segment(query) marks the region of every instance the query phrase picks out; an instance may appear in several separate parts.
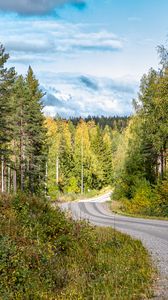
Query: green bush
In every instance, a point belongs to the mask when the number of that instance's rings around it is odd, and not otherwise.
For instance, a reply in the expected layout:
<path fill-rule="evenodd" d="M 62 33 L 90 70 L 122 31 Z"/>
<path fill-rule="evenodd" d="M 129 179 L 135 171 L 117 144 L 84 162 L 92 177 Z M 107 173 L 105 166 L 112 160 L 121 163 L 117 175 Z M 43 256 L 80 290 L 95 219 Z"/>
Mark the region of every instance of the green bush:
<path fill-rule="evenodd" d="M 130 238 L 111 229 L 96 229 L 85 222 L 76 222 L 71 219 L 66 217 L 58 208 L 52 209 L 45 199 L 40 199 L 36 197 L 29 197 L 21 194 L 12 197 L 4 195 L 0 196 L 0 218 L 1 222 L 0 231 L 0 299 L 5 300 L 54 299 L 52 300 L 97 299 L 111 299 L 115 300 L 138 299 L 145 299 L 142 297 L 150 295 L 150 286 L 153 272 L 149 256 L 139 241 L 135 241 Z"/>
<path fill-rule="evenodd" d="M 112 199 L 116 200 L 120 200 L 122 204 L 122 210 L 127 213 L 131 214 L 162 217 L 168 217 L 168 180 L 158 181 L 157 185 L 153 186 L 145 179 L 140 179 L 135 177 L 129 187 L 126 181 L 120 180 L 119 184 L 115 187 L 113 195 L 112 194 Z M 128 197 L 128 194 L 132 196 Z"/>
<path fill-rule="evenodd" d="M 67 193 L 80 193 L 80 189 L 78 185 L 78 181 L 75 177 L 71 177 L 69 180 L 68 184 L 65 190 L 66 190 Z"/>
<path fill-rule="evenodd" d="M 159 215 L 164 217 L 168 217 L 168 180 L 164 180 L 159 182 L 158 183 L 156 186 L 154 191 L 155 191 L 156 198 L 155 205 L 155 211 L 156 215 Z"/>
<path fill-rule="evenodd" d="M 127 198 L 127 197 L 130 192 L 130 189 L 129 182 L 121 176 L 120 178 L 116 179 L 116 181 L 114 185 L 114 189 L 112 197 L 113 199 L 123 201 L 121 200 Z"/>
<path fill-rule="evenodd" d="M 132 188 L 132 199 L 127 201 L 125 201 L 125 205 L 126 209 L 129 213 L 149 215 L 151 215 L 153 210 L 153 204 L 155 196 L 155 195 L 149 182 L 144 179 L 142 179 L 136 181 L 134 186 Z"/>

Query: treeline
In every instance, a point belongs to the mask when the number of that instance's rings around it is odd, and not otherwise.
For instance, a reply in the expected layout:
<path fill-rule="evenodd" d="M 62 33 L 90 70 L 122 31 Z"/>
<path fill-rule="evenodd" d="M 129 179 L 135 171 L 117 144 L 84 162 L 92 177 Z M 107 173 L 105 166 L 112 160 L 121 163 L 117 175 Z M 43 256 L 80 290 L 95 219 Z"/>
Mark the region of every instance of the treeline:
<path fill-rule="evenodd" d="M 114 158 L 114 166 L 115 188 L 113 197 L 118 200 L 122 200 L 123 208 L 128 212 L 138 213 L 152 215 L 159 215 L 168 216 L 168 178 L 167 173 L 168 169 L 167 165 L 168 155 L 168 51 L 163 47 L 159 47 L 159 52 L 161 60 L 161 67 L 158 71 L 151 69 L 148 74 L 144 75 L 141 81 L 140 89 L 137 100 L 134 100 L 134 105 L 136 112 L 135 116 L 131 120 L 128 127 L 123 133 Z"/>
<path fill-rule="evenodd" d="M 118 138 L 128 122 L 128 118 L 124 117 L 89 117 L 84 120 L 77 118 L 66 120 L 60 118 L 50 119 L 45 119 L 42 111 L 43 109 L 42 99 L 44 95 L 40 89 L 38 81 L 35 77 L 30 66 L 26 76 L 18 75 L 14 68 L 6 68 L 5 64 L 8 60 L 9 56 L 5 51 L 3 45 L 0 45 L 0 151 L 0 166 L 1 170 L 0 177 L 1 192 L 6 192 L 10 193 L 19 191 L 33 193 L 45 192 L 56 196 L 58 191 L 65 193 L 84 193 L 90 190 L 96 189 L 100 189 L 105 186 L 110 185 L 113 181 L 113 153 L 116 148 Z"/>
<path fill-rule="evenodd" d="M 16 192 L 19 190 L 34 193 L 38 193 L 43 185 L 43 191 L 44 189 L 45 175 L 47 155 L 46 138 L 46 129 L 44 126 L 44 117 L 42 112 L 43 106 L 41 101 L 43 94 L 39 88 L 39 85 L 30 66 L 25 77 L 16 73 L 14 68 L 6 68 L 5 65 L 9 57 L 5 52 L 4 46 L 0 45 L 0 160 L 1 174 L 0 178 L 1 190 L 3 192 Z"/>
<path fill-rule="evenodd" d="M 83 119 L 87 123 L 91 121 L 94 121 L 97 126 L 98 124 L 100 128 L 103 129 L 107 126 L 108 126 L 114 130 L 118 130 L 122 132 L 128 125 L 128 124 L 130 117 L 124 116 L 112 116 L 108 117 L 104 116 L 98 117 L 100 116 L 89 116 Z M 77 126 L 80 121 L 81 117 L 72 117 L 74 118 L 70 118 L 70 119 L 73 124 L 73 125 Z"/>
<path fill-rule="evenodd" d="M 73 192 L 76 193 L 83 193 L 94 189 L 98 190 L 105 186 L 113 184 L 113 152 L 115 152 L 120 134 L 118 130 L 113 130 L 107 124 L 104 129 L 103 129 L 92 120 L 87 122 L 81 118 L 75 127 L 71 120 L 67 120 L 47 118 L 46 120 L 46 124 L 48 131 L 49 157 L 48 162 L 48 184 L 49 194 L 54 196 L 58 190 L 67 193 Z"/>

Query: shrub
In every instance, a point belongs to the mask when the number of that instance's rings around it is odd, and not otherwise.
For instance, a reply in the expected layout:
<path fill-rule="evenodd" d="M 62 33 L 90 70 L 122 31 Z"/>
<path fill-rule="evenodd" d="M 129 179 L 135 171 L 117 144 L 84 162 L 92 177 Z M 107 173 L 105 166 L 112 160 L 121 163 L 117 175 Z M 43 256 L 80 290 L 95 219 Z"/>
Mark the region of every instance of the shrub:
<path fill-rule="evenodd" d="M 36 299 L 40 300 L 51 299 L 59 300 L 72 299 L 108 299 L 119 300 L 131 299 L 132 295 L 136 296 L 132 299 L 141 299 L 143 295 L 150 295 L 150 286 L 153 272 L 148 254 L 139 241 L 135 241 L 130 238 L 111 229 L 101 229 L 90 226 L 85 221 L 76 222 L 71 219 L 66 217 L 58 208 L 52 209 L 45 199 L 40 199 L 36 197 L 29 197 L 21 194 L 13 197 L 5 196 L 0 196 L 0 217 L 1 221 L 0 232 L 0 299 L 7 299 L 11 300 L 24 299 Z"/>
<path fill-rule="evenodd" d="M 137 180 L 135 184 L 132 188 L 132 196 L 133 198 L 129 201 L 126 202 L 126 206 L 127 210 L 131 213 L 139 214 L 150 215 L 152 214 L 153 206 L 153 201 L 155 197 L 154 192 L 153 194 L 152 188 L 149 182 L 144 179 L 143 180 L 141 179 L 142 180 Z"/>
<path fill-rule="evenodd" d="M 122 199 L 125 199 L 129 193 L 130 189 L 128 182 L 123 178 L 121 177 L 117 179 L 115 185 L 114 184 L 114 189 L 112 197 L 114 200 L 118 200 L 122 201 Z"/>
<path fill-rule="evenodd" d="M 155 204 L 155 209 L 156 215 L 160 215 L 164 217 L 168 217 L 168 180 L 164 180 L 160 182 L 159 181 L 155 188 L 156 199 Z"/>

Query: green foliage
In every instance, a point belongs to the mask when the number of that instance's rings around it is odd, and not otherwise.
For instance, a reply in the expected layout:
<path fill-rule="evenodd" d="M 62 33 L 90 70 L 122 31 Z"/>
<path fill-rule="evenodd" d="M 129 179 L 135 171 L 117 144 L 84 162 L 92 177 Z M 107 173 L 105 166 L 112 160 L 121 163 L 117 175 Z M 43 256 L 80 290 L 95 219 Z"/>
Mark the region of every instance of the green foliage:
<path fill-rule="evenodd" d="M 76 178 L 75 177 L 71 177 L 69 180 L 69 182 L 67 188 L 67 193 L 72 193 L 70 192 L 79 193 L 80 191 L 80 190 L 78 186 L 78 182 Z"/>
<path fill-rule="evenodd" d="M 0 44 L 0 88 L 1 92 L 0 99 L 0 105 L 1 109 L 0 114 L 0 154 L 2 173 L 0 180 L 3 186 L 2 190 L 8 192 L 19 190 L 26 192 L 36 193 L 37 194 L 44 190 L 45 174 L 47 155 L 46 133 L 46 129 L 44 126 L 43 106 L 41 101 L 43 94 L 40 89 L 38 81 L 35 77 L 32 69 L 29 67 L 26 77 L 16 75 L 14 68 L 8 69 L 4 66 L 10 56 L 5 53 L 4 47 Z"/>
<path fill-rule="evenodd" d="M 130 182 L 128 182 L 126 176 L 123 175 L 125 174 L 121 175 L 120 176 L 117 180 L 116 178 L 115 185 L 115 187 L 112 195 L 113 199 L 122 201 L 124 199 L 128 197 L 129 197 L 130 193 L 131 193 L 130 186 Z"/>
<path fill-rule="evenodd" d="M 156 215 L 160 215 L 166 217 L 168 217 L 168 180 L 164 180 L 160 182 L 159 181 L 155 188 L 156 199 L 155 204 L 155 209 Z"/>
<path fill-rule="evenodd" d="M 127 212 L 130 213 L 145 215 L 152 215 L 153 213 L 153 204 L 155 197 L 155 195 L 151 187 L 150 183 L 143 179 L 139 180 L 138 178 L 138 180 L 132 187 L 132 196 L 131 200 L 125 200 L 123 203 Z"/>
<path fill-rule="evenodd" d="M 7 159 L 9 153 L 8 144 L 11 141 L 12 137 L 12 132 L 13 132 L 11 124 L 12 110 L 12 105 L 10 99 L 11 99 L 11 95 L 13 91 L 13 85 L 15 78 L 15 72 L 14 68 L 7 69 L 5 66 L 9 58 L 9 54 L 5 53 L 5 49 L 1 43 L 0 45 L 0 97 L 0 157 L 2 157 L 2 155 Z"/>
<path fill-rule="evenodd" d="M 113 136 L 111 128 L 107 126 L 103 130 L 91 120 L 87 123 L 81 119 L 77 125 L 73 126 L 72 122 L 60 119 L 46 118 L 46 125 L 48 133 L 49 154 L 48 159 L 48 191 L 50 196 L 54 199 L 56 199 L 58 190 L 62 193 L 81 193 L 82 172 L 83 173 L 84 193 L 86 194 L 88 190 L 99 190 L 103 187 L 112 184 L 113 178 L 113 166 L 112 162 Z"/>
<path fill-rule="evenodd" d="M 90 122 L 94 122 L 97 125 L 102 129 L 104 130 L 106 126 L 110 127 L 113 131 L 114 130 L 121 132 L 127 127 L 129 121 L 129 117 L 125 116 L 112 116 L 108 117 L 104 116 L 98 117 L 100 116 L 89 116 L 83 119 L 86 123 Z M 69 119 L 71 120 L 71 122 L 75 125 L 73 126 L 77 126 L 79 122 L 81 119 L 81 117 L 74 117 Z"/>
<path fill-rule="evenodd" d="M 94 299 L 142 299 L 146 296 L 150 296 L 150 286 L 152 281 L 153 271 L 149 257 L 146 251 L 140 242 L 136 241 L 125 235 L 118 233 L 111 229 L 101 229 L 92 227 L 84 222 L 75 222 L 70 217 L 66 217 L 57 207 L 51 208 L 47 201 L 36 197 L 28 197 L 24 195 L 18 195 L 11 197 L 4 195 L 0 197 L 0 217 L 1 221 L 0 232 L 0 299 L 19 299 Z"/>
<path fill-rule="evenodd" d="M 115 180 L 114 199 L 121 200 L 124 204 L 126 211 L 130 213 L 158 216 L 168 216 L 167 186 L 168 182 L 166 174 L 168 170 L 167 165 L 168 133 L 168 96 L 168 64 L 167 62 L 168 58 L 165 54 L 167 50 L 163 47 L 159 47 L 159 51 L 161 60 L 162 69 L 157 71 L 151 69 L 146 76 L 145 74 L 141 81 L 140 90 L 137 101 L 134 100 L 134 104 L 136 109 L 136 114 L 131 120 L 127 129 L 123 132 L 122 137 L 114 154 L 114 176 Z"/>
<path fill-rule="evenodd" d="M 136 180 L 134 177 L 134 182 L 130 185 L 124 183 L 121 179 L 118 185 L 116 185 L 112 199 L 118 200 L 122 202 L 122 210 L 127 213 L 132 214 L 138 215 L 164 217 L 168 217 L 168 180 L 160 181 L 155 185 L 151 186 L 151 184 L 143 178 L 141 179 L 137 178 Z M 130 197 L 127 196 L 130 195 Z"/>

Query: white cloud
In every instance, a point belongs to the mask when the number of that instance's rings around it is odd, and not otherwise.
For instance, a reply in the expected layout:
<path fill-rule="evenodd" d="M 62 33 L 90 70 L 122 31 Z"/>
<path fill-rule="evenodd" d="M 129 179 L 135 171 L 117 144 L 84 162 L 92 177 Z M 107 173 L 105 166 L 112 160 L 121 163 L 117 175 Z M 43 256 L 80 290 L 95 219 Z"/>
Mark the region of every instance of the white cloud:
<path fill-rule="evenodd" d="M 10 38 L 6 41 L 5 46 L 9 52 L 10 51 L 15 52 L 15 53 L 20 52 L 28 53 L 30 52 L 35 54 L 38 53 L 45 53 L 49 51 L 54 45 L 52 42 L 52 41 L 45 39 L 47 40 L 37 40 L 32 38 L 31 41 L 27 40 L 28 41 L 23 41 L 22 38 L 16 37 L 18 38 Z"/>
<path fill-rule="evenodd" d="M 123 48 L 124 40 L 108 30 L 93 31 L 92 27 L 88 25 L 67 23 L 62 21 L 56 21 L 51 18 L 31 19 L 11 18 L 9 16 L 0 18 L 0 25 L 3 30 L 0 35 L 0 39 L 6 47 L 10 54 L 10 66 L 14 64 L 17 70 L 22 73 L 26 72 L 29 64 L 31 64 L 41 84 L 47 92 L 47 96 L 44 101 L 46 105 L 44 110 L 46 114 L 56 115 L 58 113 L 63 116 L 69 116 L 106 115 L 117 115 L 130 114 L 131 110 L 131 103 L 132 99 L 135 95 L 136 85 L 130 84 L 128 80 L 124 81 L 120 79 L 114 80 L 102 77 L 103 75 L 112 77 L 112 73 L 117 77 L 117 72 L 120 67 L 117 62 L 115 55 L 119 54 Z M 93 74 L 97 76 L 88 76 L 87 73 Z M 108 70 L 110 75 L 106 75 Z"/>
<path fill-rule="evenodd" d="M 57 114 L 65 117 L 74 116 L 82 116 L 84 117 L 90 115 L 104 115 L 108 116 L 113 115 L 129 115 L 132 111 L 132 98 L 136 96 L 137 87 L 137 83 L 131 83 L 128 81 L 117 80 L 113 80 L 108 78 L 99 78 L 91 76 L 78 74 L 59 74 L 49 73 L 45 78 L 44 74 L 41 74 L 43 81 L 47 84 L 43 87 L 47 93 L 44 99 L 45 107 L 44 112 L 53 116 Z"/>
<path fill-rule="evenodd" d="M 31 54 L 32 62 L 35 59 L 40 61 L 48 57 L 49 61 L 57 59 L 57 56 L 61 54 L 66 55 L 77 55 L 82 52 L 92 53 L 93 52 L 109 52 L 120 51 L 123 47 L 123 40 L 112 33 L 107 31 L 100 31 L 94 32 L 88 29 L 88 27 L 81 24 L 74 24 L 51 20 L 53 19 L 30 20 L 16 19 L 5 19 L 5 17 L 0 19 L 0 25 L 3 30 L 0 35 L 0 39 L 10 53 L 12 60 L 13 56 L 16 62 L 17 56 L 22 61 L 26 60 L 26 56 Z"/>

